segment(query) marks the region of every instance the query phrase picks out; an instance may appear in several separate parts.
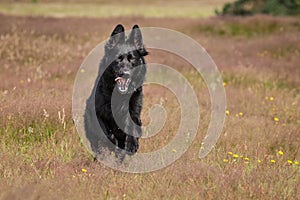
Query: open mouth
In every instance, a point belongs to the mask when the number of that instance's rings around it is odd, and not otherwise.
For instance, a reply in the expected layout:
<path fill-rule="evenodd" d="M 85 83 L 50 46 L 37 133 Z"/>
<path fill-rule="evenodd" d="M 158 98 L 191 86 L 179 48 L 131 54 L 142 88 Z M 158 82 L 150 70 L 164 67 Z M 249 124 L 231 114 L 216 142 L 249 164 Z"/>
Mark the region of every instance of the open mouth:
<path fill-rule="evenodd" d="M 115 80 L 115 81 L 117 84 L 118 89 L 121 94 L 123 94 L 127 93 L 131 80 L 130 78 L 118 77 Z"/>

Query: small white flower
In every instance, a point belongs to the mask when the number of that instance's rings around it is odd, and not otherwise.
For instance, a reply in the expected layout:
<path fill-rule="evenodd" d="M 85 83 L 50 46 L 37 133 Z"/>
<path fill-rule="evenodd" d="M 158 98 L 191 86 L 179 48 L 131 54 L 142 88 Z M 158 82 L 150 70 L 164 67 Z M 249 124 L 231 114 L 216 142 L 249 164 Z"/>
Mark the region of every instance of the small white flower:
<path fill-rule="evenodd" d="M 28 131 L 29 133 L 33 133 L 34 129 L 32 127 L 28 127 Z"/>

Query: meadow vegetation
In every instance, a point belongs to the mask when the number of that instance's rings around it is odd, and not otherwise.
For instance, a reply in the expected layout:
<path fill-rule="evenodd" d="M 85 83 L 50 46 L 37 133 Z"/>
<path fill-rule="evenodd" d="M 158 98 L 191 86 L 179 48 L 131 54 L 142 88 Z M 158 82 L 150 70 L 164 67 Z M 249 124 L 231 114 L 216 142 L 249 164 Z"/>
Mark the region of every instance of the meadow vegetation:
<path fill-rule="evenodd" d="M 300 195 L 299 185 L 300 181 L 300 130 L 300 67 L 299 19 L 293 18 L 258 16 L 243 18 L 167 19 L 132 17 L 95 19 L 83 18 L 67 18 L 27 17 L 0 15 L 0 161 L 0 199 L 28 198 L 55 199 L 188 199 L 297 199 Z M 155 172 L 144 174 L 132 174 L 115 171 L 95 162 L 83 146 L 72 121 L 71 108 L 73 83 L 78 69 L 83 59 L 97 44 L 107 38 L 110 31 L 120 21 L 128 28 L 137 22 L 141 27 L 152 26 L 171 28 L 186 33 L 200 43 L 209 52 L 221 71 L 227 96 L 226 120 L 222 134 L 216 146 L 208 156 L 202 159 L 198 158 L 199 149 L 210 120 L 210 98 L 206 87 L 200 75 L 182 59 L 164 52 L 149 49 L 150 54 L 146 61 L 169 65 L 181 72 L 195 88 L 201 110 L 201 119 L 196 139 L 186 153 L 171 166 Z M 171 140 L 180 120 L 180 107 L 173 94 L 164 88 L 155 86 L 145 86 L 145 106 L 143 112 L 143 119 L 146 124 L 149 120 L 148 109 L 155 103 L 162 104 L 168 112 L 166 127 L 154 138 L 141 140 L 141 152 L 149 152 L 165 145 Z"/>
<path fill-rule="evenodd" d="M 94 0 L 90 1 L 74 0 L 69 0 L 68 2 L 64 2 L 52 0 L 46 1 L 29 1 L 23 0 L 13 3 L 8 0 L 2 0 L 0 3 L 0 12 L 1 12 L 13 15 L 23 15 L 46 16 L 63 17 L 72 16 L 79 17 L 77 16 L 86 17 L 101 17 L 106 18 L 124 16 L 137 16 L 161 18 L 166 17 L 181 17 L 194 18 L 205 17 L 214 15 L 215 10 L 221 8 L 224 2 L 230 2 L 230 0 L 215 0 L 213 2 L 206 0 L 200 2 L 195 0 L 185 1 L 174 0 L 171 2 L 166 4 L 166 2 L 158 0 L 148 1 L 147 0 L 133 1 L 126 0 L 121 2 L 120 1 Z"/>

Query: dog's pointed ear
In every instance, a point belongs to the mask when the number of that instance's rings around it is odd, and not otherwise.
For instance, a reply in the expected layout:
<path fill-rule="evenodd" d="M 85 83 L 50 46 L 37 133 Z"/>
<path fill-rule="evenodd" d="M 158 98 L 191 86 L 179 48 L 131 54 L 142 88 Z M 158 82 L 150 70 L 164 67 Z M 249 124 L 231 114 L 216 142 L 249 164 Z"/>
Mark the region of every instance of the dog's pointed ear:
<path fill-rule="evenodd" d="M 125 38 L 124 27 L 123 28 L 122 24 L 118 24 L 113 31 L 107 43 L 106 44 L 106 49 L 110 50 L 110 49 L 114 48 L 117 44 L 123 43 L 125 42 Z"/>
<path fill-rule="evenodd" d="M 141 32 L 138 25 L 134 25 L 130 34 L 128 40 L 131 44 L 135 45 L 136 48 L 139 49 L 143 47 L 143 41 Z"/>
<path fill-rule="evenodd" d="M 138 25 L 134 25 L 128 38 L 129 43 L 133 44 L 136 48 L 141 54 L 143 56 L 147 55 L 148 53 L 145 49 L 144 45 L 143 44 L 143 40 L 141 31 Z"/>

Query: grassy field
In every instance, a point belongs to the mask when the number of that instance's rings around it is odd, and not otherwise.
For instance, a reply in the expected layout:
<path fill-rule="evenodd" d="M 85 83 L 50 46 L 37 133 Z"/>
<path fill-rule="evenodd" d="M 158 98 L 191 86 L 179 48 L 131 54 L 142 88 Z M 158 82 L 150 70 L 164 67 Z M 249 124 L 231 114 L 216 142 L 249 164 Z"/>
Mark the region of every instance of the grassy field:
<path fill-rule="evenodd" d="M 300 44 L 299 39 L 300 27 L 299 18 L 285 18 L 260 16 L 245 18 L 209 18 L 205 19 L 171 18 L 112 17 L 99 19 L 70 18 L 24 17 L 0 15 L 0 153 L 0 199 L 181 199 L 299 199 L 300 169 L 300 105 Z M 189 80 L 196 90 L 201 111 L 201 119 L 197 137 L 186 153 L 171 166 L 155 172 L 144 174 L 132 174 L 115 171 L 93 161 L 92 157 L 83 146 L 73 124 L 71 116 L 71 107 L 73 83 L 78 69 L 82 61 L 91 49 L 108 36 L 113 27 L 120 22 L 128 28 L 137 23 L 141 26 L 156 26 L 170 28 L 186 33 L 203 45 L 217 64 L 222 74 L 227 95 L 227 115 L 224 129 L 216 146 L 210 154 L 202 160 L 198 158 L 199 146 L 206 132 L 210 117 L 210 98 L 206 87 L 201 78 L 193 69 L 182 60 L 165 52 L 151 50 L 146 62 L 154 62 L 169 65 L 181 72 Z M 149 152 L 161 147 L 170 141 L 178 125 L 180 109 L 178 104 L 170 92 L 160 87 L 146 86 L 145 91 L 145 106 L 143 112 L 143 121 L 148 122 L 148 108 L 155 103 L 162 103 L 168 112 L 166 127 L 156 136 L 150 139 L 141 140 L 141 152 Z"/>
<path fill-rule="evenodd" d="M 35 3 L 25 2 L 12 3 L 4 2 L 0 3 L 0 12 L 13 15 L 23 15 L 44 16 L 63 17 L 70 16 L 93 17 L 103 17 L 107 18 L 111 17 L 128 16 L 159 17 L 157 18 L 168 17 L 183 17 L 194 18 L 205 17 L 214 15 L 215 9 L 220 9 L 224 2 L 228 2 L 228 0 L 219 0 L 211 2 L 207 0 L 203 1 L 197 1 L 193 0 L 189 1 L 177 1 L 177 0 L 167 3 L 163 1 L 147 1 L 144 0 L 140 1 L 122 1 L 121 3 L 117 1 L 109 2 L 111 1 L 88 2 L 76 1 L 74 2 L 64 3 L 57 1 L 52 1 L 44 3 L 39 2 Z"/>

